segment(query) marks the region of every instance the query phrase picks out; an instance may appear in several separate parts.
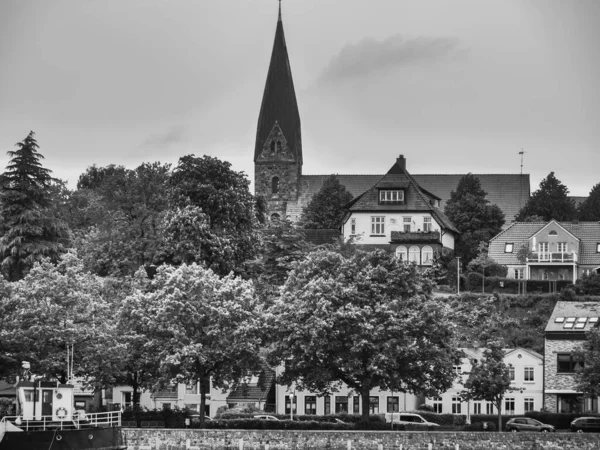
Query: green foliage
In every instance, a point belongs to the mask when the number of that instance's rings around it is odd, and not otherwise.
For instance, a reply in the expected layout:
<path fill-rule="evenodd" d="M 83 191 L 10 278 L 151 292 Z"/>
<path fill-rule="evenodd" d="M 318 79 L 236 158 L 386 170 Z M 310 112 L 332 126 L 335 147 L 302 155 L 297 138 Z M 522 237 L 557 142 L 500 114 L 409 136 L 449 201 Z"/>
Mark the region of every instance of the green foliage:
<path fill-rule="evenodd" d="M 261 246 L 255 201 L 249 190 L 249 182 L 244 173 L 232 171 L 231 164 L 208 156 L 198 158 L 193 155 L 181 157 L 170 179 L 170 196 L 172 208 L 175 212 L 168 218 L 167 227 L 171 224 L 177 229 L 185 226 L 192 219 L 189 215 L 202 213 L 207 217 L 202 219 L 201 236 L 186 236 L 202 248 L 194 258 L 195 262 L 205 264 L 219 274 L 224 275 L 232 271 L 239 274 L 243 272 L 243 263 L 256 257 Z M 171 238 L 164 250 L 166 256 L 171 252 L 177 256 L 179 250 Z"/>
<path fill-rule="evenodd" d="M 7 152 L 10 159 L 5 171 L 0 177 L 0 210 L 1 222 L 0 254 L 2 269 L 11 281 L 21 280 L 35 262 L 46 257 L 56 261 L 63 250 L 68 237 L 67 225 L 58 217 L 53 206 L 52 185 L 55 180 L 50 175 L 51 171 L 40 164 L 43 157 L 38 151 L 39 147 L 34 137 L 34 132 L 30 132 L 24 140 L 16 145 L 19 149 Z"/>
<path fill-rule="evenodd" d="M 455 245 L 455 254 L 463 259 L 461 263 L 465 266 L 477 256 L 478 245 L 482 242 L 487 242 L 502 230 L 505 220 L 502 210 L 496 205 L 491 205 L 486 198 L 487 194 L 481 187 L 480 179 L 469 173 L 459 181 L 456 191 L 452 191 L 445 207 L 445 214 L 458 230 L 460 234 Z"/>
<path fill-rule="evenodd" d="M 544 222 L 554 219 L 558 221 L 571 221 L 577 218 L 577 210 L 572 200 L 568 198 L 569 190 L 555 176 L 552 171 L 545 179 L 541 181 L 539 189 L 532 194 L 527 203 L 519 212 L 515 218 L 516 221 L 527 221 L 526 219 L 532 216 L 538 216 L 542 218 Z"/>
<path fill-rule="evenodd" d="M 345 186 L 341 184 L 334 174 L 325 179 L 321 188 L 311 199 L 303 209 L 299 224 L 305 228 L 314 229 L 336 229 L 341 227 L 341 222 L 345 211 L 345 207 L 353 198 L 352 194 L 346 190 Z"/>
<path fill-rule="evenodd" d="M 597 183 L 591 190 L 588 197 L 580 204 L 578 210 L 578 214 L 579 220 L 584 221 L 600 221 L 600 183 Z"/>
<path fill-rule="evenodd" d="M 586 340 L 583 345 L 583 350 L 577 354 L 585 363 L 584 367 L 579 369 L 577 376 L 577 390 L 591 397 L 596 397 L 600 396 L 600 329 L 596 327 L 587 333 Z"/>
<path fill-rule="evenodd" d="M 222 278 L 197 264 L 176 266 L 161 266 L 152 280 L 126 299 L 120 312 L 121 329 L 141 337 L 142 349 L 149 354 L 154 354 L 154 360 L 159 364 L 160 376 L 156 385 L 165 386 L 175 382 L 191 383 L 199 381 L 201 397 L 200 411 L 203 411 L 210 381 L 214 387 L 226 389 L 261 369 L 260 348 L 261 310 L 251 283 L 230 275 Z"/>
<path fill-rule="evenodd" d="M 511 386 L 511 381 L 509 371 L 509 367 L 504 361 L 504 352 L 499 342 L 488 342 L 486 350 L 484 350 L 482 361 L 473 362 L 472 368 L 468 378 L 464 385 L 464 389 L 461 393 L 461 397 L 466 400 L 482 400 L 490 402 L 494 404 L 498 411 L 498 429 L 502 428 L 501 416 L 502 402 L 505 394 L 514 390 Z"/>
<path fill-rule="evenodd" d="M 600 295 L 600 274 L 596 273 L 592 273 L 588 275 L 584 275 L 576 281 L 575 286 L 577 292 L 581 295 Z"/>
<path fill-rule="evenodd" d="M 455 349 L 453 328 L 447 318 L 449 312 L 446 307 L 432 296 L 432 283 L 420 273 L 414 265 L 403 264 L 392 254 L 380 250 L 369 253 L 358 251 L 347 257 L 331 250 L 321 249 L 309 254 L 305 259 L 294 264 L 293 269 L 281 291 L 281 297 L 270 310 L 269 330 L 273 341 L 268 361 L 273 365 L 285 364 L 285 369 L 278 379 L 280 383 L 325 394 L 336 390 L 341 381 L 361 395 L 364 404 L 368 403 L 369 392 L 376 387 L 398 391 L 426 394 L 447 390 L 451 385 L 454 376 L 452 366 L 458 359 L 458 353 Z M 363 408 L 363 415 L 368 418 L 368 408 Z"/>

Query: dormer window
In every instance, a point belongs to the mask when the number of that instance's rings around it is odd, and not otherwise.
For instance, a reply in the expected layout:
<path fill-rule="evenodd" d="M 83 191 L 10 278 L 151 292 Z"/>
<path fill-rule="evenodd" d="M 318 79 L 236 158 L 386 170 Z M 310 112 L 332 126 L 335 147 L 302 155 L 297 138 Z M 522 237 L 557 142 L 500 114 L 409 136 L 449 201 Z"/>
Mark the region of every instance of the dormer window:
<path fill-rule="evenodd" d="M 404 190 L 398 189 L 392 190 L 379 190 L 379 204 L 404 204 Z"/>

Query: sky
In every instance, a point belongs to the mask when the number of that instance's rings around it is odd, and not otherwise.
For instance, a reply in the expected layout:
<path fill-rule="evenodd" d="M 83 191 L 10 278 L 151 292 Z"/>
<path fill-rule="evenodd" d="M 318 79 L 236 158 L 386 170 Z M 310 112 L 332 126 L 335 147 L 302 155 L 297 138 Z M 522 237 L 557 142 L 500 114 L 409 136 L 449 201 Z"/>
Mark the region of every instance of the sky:
<path fill-rule="evenodd" d="M 521 173 L 530 174 L 532 193 L 551 171 L 576 196 L 585 196 L 600 179 L 600 7 L 599 0 L 282 0 L 283 23 L 302 124 L 304 174 L 384 174 L 403 153 L 410 173 Z M 144 162 L 176 163 L 183 155 L 209 155 L 231 162 L 233 170 L 245 172 L 252 181 L 254 145 L 257 122 L 276 27 L 278 0 L 0 0 L 0 171 L 8 164 L 8 152 L 33 129 L 46 166 L 73 188 L 87 166 L 114 164 L 134 168 Z"/>

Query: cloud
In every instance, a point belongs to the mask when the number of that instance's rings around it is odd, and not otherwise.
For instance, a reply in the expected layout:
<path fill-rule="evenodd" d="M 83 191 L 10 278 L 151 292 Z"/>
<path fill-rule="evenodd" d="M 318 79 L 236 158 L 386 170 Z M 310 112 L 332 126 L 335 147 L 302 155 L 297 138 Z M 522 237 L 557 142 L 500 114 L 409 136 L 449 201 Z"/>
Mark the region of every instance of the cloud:
<path fill-rule="evenodd" d="M 424 37 L 408 38 L 402 35 L 395 35 L 380 41 L 371 38 L 367 38 L 355 44 L 346 45 L 338 54 L 334 56 L 319 77 L 319 82 L 327 84 L 367 76 L 373 73 L 387 71 L 396 67 L 421 65 L 437 61 L 457 58 L 465 52 L 460 48 L 458 39 L 445 37 Z"/>
<path fill-rule="evenodd" d="M 151 135 L 140 144 L 140 148 L 164 149 L 176 144 L 183 142 L 187 132 L 187 126 L 181 125 L 176 125 L 170 127 L 164 132 Z"/>

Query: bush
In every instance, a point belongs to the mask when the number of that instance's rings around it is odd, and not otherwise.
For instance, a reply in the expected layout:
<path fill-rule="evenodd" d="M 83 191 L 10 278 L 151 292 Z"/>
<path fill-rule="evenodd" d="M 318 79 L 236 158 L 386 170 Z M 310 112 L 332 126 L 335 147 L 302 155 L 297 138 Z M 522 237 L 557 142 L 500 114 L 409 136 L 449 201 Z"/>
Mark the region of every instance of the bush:
<path fill-rule="evenodd" d="M 433 412 L 433 406 L 431 405 L 426 404 L 422 404 L 418 407 L 418 411 L 422 412 L 423 411 L 429 412 Z"/>
<path fill-rule="evenodd" d="M 490 421 L 481 421 L 477 422 L 472 422 L 471 424 L 463 426 L 462 429 L 464 431 L 481 431 L 479 432 L 487 431 L 491 432 L 492 431 L 497 431 L 496 422 Z"/>
<path fill-rule="evenodd" d="M 593 273 L 589 275 L 584 275 L 576 281 L 575 287 L 579 295 L 600 295 L 600 274 Z"/>

